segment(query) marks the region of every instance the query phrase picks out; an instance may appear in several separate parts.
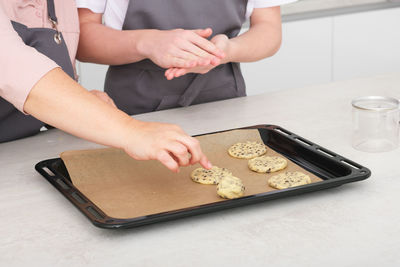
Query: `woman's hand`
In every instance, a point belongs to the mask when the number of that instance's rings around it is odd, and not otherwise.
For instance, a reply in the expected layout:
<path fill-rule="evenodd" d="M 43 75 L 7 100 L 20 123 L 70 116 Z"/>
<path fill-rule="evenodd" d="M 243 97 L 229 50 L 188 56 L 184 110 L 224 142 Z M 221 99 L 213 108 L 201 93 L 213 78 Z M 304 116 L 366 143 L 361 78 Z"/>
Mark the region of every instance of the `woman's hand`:
<path fill-rule="evenodd" d="M 175 172 L 179 172 L 179 167 L 200 163 L 204 168 L 208 169 L 212 167 L 212 165 L 202 151 L 198 140 L 186 134 L 179 126 L 171 124 L 148 122 L 144 122 L 133 120 L 132 125 L 134 129 L 128 132 L 128 136 L 125 138 L 126 142 L 125 146 L 123 148 L 128 155 L 138 160 L 158 160 L 169 169 Z"/>
<path fill-rule="evenodd" d="M 173 67 L 168 69 L 165 73 L 165 77 L 169 80 L 182 76 L 188 73 L 195 73 L 204 74 L 208 72 L 220 64 L 228 62 L 226 57 L 222 58 L 218 58 L 209 64 L 207 65 L 203 65 L 191 67 Z M 230 42 L 228 37 L 224 34 L 220 34 L 215 36 L 211 39 L 212 43 L 226 55 L 228 54 L 229 46 Z"/>
<path fill-rule="evenodd" d="M 138 160 L 158 160 L 168 168 L 174 172 L 178 172 L 180 167 L 199 163 L 205 168 L 211 168 L 211 164 L 201 150 L 198 140 L 187 135 L 179 126 L 168 124 L 149 122 L 144 122 L 133 120 L 135 125 L 129 128 L 130 132 L 125 140 L 129 140 L 123 148 L 127 154 Z M 103 102 L 115 108 L 117 108 L 113 100 L 104 92 L 96 90 L 91 90 L 90 93 L 95 96 Z"/>
<path fill-rule="evenodd" d="M 217 47 L 214 43 L 206 39 L 212 34 L 212 30 L 209 28 L 206 29 L 190 30 L 177 29 L 165 31 L 159 30 L 149 30 L 142 33 L 142 38 L 140 38 L 137 45 L 137 49 L 144 57 L 149 59 L 162 68 L 192 68 L 198 66 L 207 66 L 211 64 L 217 64 L 225 56 L 223 51 Z"/>
<path fill-rule="evenodd" d="M 42 77 L 31 90 L 24 104 L 24 111 L 46 123 L 79 137 L 104 145 L 122 149 L 135 159 L 142 160 L 158 160 L 168 168 L 174 171 L 178 171 L 180 166 L 199 163 L 205 168 L 211 168 L 211 164 L 201 150 L 198 140 L 186 134 L 182 129 L 175 125 L 159 123 L 143 122 L 136 120 L 125 113 L 87 91 L 72 79 L 60 68 L 55 68 Z"/>

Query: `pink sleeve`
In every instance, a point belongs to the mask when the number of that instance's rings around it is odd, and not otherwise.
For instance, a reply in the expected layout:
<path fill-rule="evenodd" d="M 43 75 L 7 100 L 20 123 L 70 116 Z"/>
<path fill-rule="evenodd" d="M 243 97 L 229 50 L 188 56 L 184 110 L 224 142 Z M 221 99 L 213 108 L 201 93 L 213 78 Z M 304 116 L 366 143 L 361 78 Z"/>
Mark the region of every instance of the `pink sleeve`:
<path fill-rule="evenodd" d="M 55 62 L 37 51 L 33 48 L 25 45 L 22 40 L 13 28 L 9 19 L 5 13 L 0 2 L 0 96 L 12 104 L 18 109 L 23 112 L 23 106 L 31 90 L 38 81 L 47 73 L 58 66 Z"/>

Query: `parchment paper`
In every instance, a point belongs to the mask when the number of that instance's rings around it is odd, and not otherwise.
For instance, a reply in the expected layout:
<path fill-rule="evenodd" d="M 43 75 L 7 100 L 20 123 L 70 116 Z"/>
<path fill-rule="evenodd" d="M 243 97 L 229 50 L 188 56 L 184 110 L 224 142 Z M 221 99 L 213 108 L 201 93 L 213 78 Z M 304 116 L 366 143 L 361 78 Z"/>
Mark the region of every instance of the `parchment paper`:
<path fill-rule="evenodd" d="M 110 148 L 104 149 L 73 151 L 62 152 L 61 157 L 64 162 L 73 183 L 80 191 L 110 217 L 119 218 L 132 218 L 206 204 L 225 200 L 216 195 L 216 185 L 204 185 L 193 182 L 190 177 L 191 171 L 200 166 L 199 165 L 182 168 L 178 174 L 172 172 L 157 161 L 136 161 L 120 150 Z M 227 152 L 228 148 L 235 143 L 246 141 L 262 141 L 257 130 L 237 130 L 197 137 L 203 150 L 214 165 L 227 168 L 237 177 L 241 178 L 246 188 L 245 195 L 251 195 L 276 190 L 268 186 L 267 181 L 269 177 L 278 173 L 268 174 L 259 174 L 248 169 L 247 160 L 232 158 Z M 289 160 L 287 168 L 281 171 L 301 171 L 309 175 L 313 182 L 322 180 Z M 266 154 L 283 156 L 269 148 Z"/>

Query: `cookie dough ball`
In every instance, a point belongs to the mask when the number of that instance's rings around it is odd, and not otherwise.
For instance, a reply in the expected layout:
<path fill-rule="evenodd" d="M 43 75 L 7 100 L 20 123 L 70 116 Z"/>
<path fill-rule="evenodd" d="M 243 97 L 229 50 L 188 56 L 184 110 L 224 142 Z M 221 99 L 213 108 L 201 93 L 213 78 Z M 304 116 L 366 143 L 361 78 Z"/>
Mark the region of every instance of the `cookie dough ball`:
<path fill-rule="evenodd" d="M 218 184 L 222 177 L 233 175 L 232 174 L 229 170 L 228 170 L 224 168 L 220 168 L 216 166 L 214 166 L 209 170 L 202 168 L 198 168 L 191 172 L 191 179 L 195 182 L 202 184 L 214 184 L 214 185 Z"/>
<path fill-rule="evenodd" d="M 270 173 L 278 171 L 283 169 L 286 168 L 287 164 L 287 160 L 281 157 L 275 156 L 260 156 L 262 157 L 257 157 L 249 160 L 248 163 L 248 167 L 253 171 L 260 173 Z"/>
<path fill-rule="evenodd" d="M 239 178 L 232 176 L 226 176 L 221 179 L 217 187 L 217 193 L 220 197 L 228 199 L 231 199 L 238 198 L 244 195 L 245 188 L 242 182 Z"/>
<path fill-rule="evenodd" d="M 303 185 L 312 183 L 311 182 L 311 178 L 307 175 L 303 173 L 299 172 L 286 172 L 273 176 L 268 180 L 268 184 L 272 187 L 276 188 L 277 189 L 284 189 L 288 188 Z"/>
<path fill-rule="evenodd" d="M 263 143 L 259 142 L 256 142 L 248 141 L 244 143 L 237 143 L 231 146 L 228 150 L 229 155 L 236 158 L 243 159 L 249 159 L 260 156 L 266 153 L 267 151 L 266 147 Z"/>

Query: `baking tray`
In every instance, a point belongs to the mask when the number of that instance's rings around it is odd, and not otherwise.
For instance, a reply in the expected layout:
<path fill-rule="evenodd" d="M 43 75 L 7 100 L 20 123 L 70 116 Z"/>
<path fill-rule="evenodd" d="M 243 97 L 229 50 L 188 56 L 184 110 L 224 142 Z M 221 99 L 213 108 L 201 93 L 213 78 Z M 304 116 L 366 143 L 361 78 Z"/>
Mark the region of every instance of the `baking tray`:
<path fill-rule="evenodd" d="M 35 169 L 41 174 L 58 190 L 80 210 L 95 226 L 109 229 L 128 228 L 200 214 L 256 203 L 268 200 L 297 195 L 305 193 L 339 186 L 343 184 L 363 180 L 369 177 L 371 174 L 370 170 L 358 164 L 295 134 L 281 127 L 274 125 L 256 125 L 239 129 L 258 129 L 261 138 L 266 146 L 281 154 L 293 162 L 322 179 L 322 181 L 296 187 L 280 190 L 276 190 L 258 194 L 245 196 L 237 199 L 233 199 L 181 209 L 133 218 L 125 219 L 112 218 L 105 213 L 75 187 L 72 183 L 63 161 L 59 158 L 42 161 L 35 165 Z M 218 132 L 203 134 L 205 135 L 214 134 Z M 238 129 L 231 129 L 224 132 Z"/>

